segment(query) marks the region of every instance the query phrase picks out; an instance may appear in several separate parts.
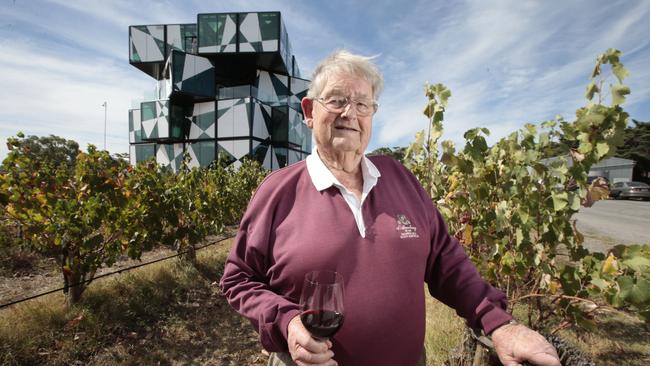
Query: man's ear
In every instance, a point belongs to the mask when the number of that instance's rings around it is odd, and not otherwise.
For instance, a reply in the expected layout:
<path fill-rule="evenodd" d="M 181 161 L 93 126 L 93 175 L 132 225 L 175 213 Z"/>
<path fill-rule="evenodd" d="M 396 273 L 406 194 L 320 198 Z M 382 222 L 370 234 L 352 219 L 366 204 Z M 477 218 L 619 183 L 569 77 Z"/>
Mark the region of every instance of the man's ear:
<path fill-rule="evenodd" d="M 301 105 L 306 124 L 309 128 L 313 128 L 313 101 L 311 98 L 305 97 L 301 100 Z"/>

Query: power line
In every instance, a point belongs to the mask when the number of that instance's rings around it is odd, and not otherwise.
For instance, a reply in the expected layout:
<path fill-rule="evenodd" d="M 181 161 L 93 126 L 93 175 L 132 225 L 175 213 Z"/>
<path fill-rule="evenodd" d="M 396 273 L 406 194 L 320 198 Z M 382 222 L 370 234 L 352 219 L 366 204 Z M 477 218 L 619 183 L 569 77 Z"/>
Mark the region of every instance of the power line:
<path fill-rule="evenodd" d="M 191 250 L 188 250 L 165 257 L 159 258 L 158 259 L 124 268 L 119 269 L 115 271 L 96 276 L 91 279 L 79 282 L 68 286 L 68 288 L 75 287 L 85 283 L 89 283 L 97 279 L 110 276 L 115 274 L 119 274 L 123 272 L 127 272 L 134 269 L 173 258 L 187 253 Z M 24 298 L 0 305 L 0 309 L 13 305 L 37 298 L 57 292 L 65 289 L 65 287 L 58 288 Z M 236 235 L 230 235 L 213 242 L 206 244 L 202 246 L 193 248 L 193 250 L 199 250 L 219 243 L 223 241 L 234 237 Z"/>

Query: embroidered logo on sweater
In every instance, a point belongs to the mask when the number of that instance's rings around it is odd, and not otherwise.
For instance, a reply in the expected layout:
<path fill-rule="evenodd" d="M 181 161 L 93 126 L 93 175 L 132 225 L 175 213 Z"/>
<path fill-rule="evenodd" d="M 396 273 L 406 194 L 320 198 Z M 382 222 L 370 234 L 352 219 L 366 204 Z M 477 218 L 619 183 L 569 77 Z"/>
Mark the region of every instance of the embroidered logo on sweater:
<path fill-rule="evenodd" d="M 419 238 L 419 235 L 417 233 L 417 228 L 411 224 L 410 220 L 406 216 L 402 214 L 396 215 L 397 225 L 396 229 L 400 235 L 400 239 L 411 238 Z"/>

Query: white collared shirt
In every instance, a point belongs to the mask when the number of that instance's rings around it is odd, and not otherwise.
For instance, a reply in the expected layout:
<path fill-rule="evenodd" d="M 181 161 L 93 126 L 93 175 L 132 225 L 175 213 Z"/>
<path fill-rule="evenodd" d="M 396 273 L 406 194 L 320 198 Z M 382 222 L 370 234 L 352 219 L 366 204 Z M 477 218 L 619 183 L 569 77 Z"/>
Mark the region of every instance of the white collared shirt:
<path fill-rule="evenodd" d="M 306 158 L 306 163 L 309 175 L 315 187 L 318 191 L 322 191 L 334 185 L 340 191 L 345 201 L 351 210 L 355 219 L 360 235 L 365 238 L 365 226 L 361 209 L 364 201 L 372 189 L 376 184 L 378 179 L 381 175 L 376 166 L 365 156 L 362 157 L 361 165 L 363 181 L 363 187 L 360 203 L 355 194 L 338 181 L 331 171 L 327 168 L 318 154 L 315 145 L 312 154 Z"/>

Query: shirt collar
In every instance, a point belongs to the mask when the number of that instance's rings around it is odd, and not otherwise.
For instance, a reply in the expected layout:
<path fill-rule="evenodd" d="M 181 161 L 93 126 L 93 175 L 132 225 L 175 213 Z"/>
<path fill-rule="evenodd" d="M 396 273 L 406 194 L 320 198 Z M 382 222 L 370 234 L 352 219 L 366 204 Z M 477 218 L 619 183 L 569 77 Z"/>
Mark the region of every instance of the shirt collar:
<path fill-rule="evenodd" d="M 342 187 L 343 186 L 326 166 L 318 154 L 316 145 L 314 147 L 312 153 L 306 159 L 307 169 L 313 184 L 318 191 L 322 191 L 334 185 Z M 363 190 L 367 192 L 374 186 L 381 175 L 376 166 L 364 155 L 361 162 L 362 174 L 364 185 Z"/>

